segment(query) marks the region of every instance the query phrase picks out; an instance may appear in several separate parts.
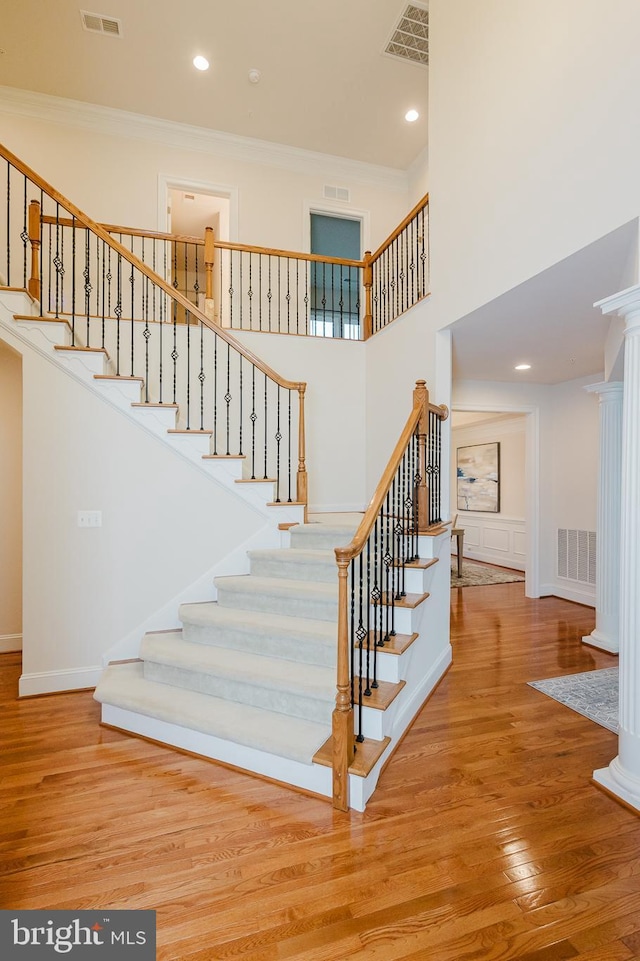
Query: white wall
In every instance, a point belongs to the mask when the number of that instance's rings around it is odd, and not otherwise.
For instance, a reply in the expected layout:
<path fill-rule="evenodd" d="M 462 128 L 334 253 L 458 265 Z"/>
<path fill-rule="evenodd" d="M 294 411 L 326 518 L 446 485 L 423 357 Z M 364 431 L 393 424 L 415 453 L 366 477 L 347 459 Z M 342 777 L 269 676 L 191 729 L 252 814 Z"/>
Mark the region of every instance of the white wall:
<path fill-rule="evenodd" d="M 22 369 L 21 356 L 0 340 L 0 652 L 20 649 L 22 641 Z"/>
<path fill-rule="evenodd" d="M 2 338 L 22 354 L 24 405 L 23 673 L 20 692 L 29 693 L 94 685 L 100 670 L 102 655 L 249 537 L 264 527 L 264 519 L 231 493 L 215 483 L 48 360 L 3 329 Z M 77 511 L 101 510 L 103 527 L 91 529 L 77 527 Z M 213 596 L 209 587 L 203 599 Z"/>
<path fill-rule="evenodd" d="M 521 570 L 526 568 L 526 481 L 525 464 L 526 450 L 525 439 L 526 422 L 524 416 L 513 416 L 506 419 L 495 418 L 489 413 L 478 423 L 456 425 L 456 416 L 454 412 L 451 441 L 451 476 L 453 512 L 458 514 L 456 527 L 465 529 L 463 556 Z M 498 513 L 467 511 L 457 503 L 456 486 L 457 448 L 487 443 L 498 443 L 500 447 L 500 496 Z M 455 553 L 456 539 L 451 542 Z"/>
<path fill-rule="evenodd" d="M 399 172 L 308 152 L 218 136 L 205 130 L 143 118 L 120 111 L 97 109 L 42 95 L 25 94 L 0 87 L 0 112 L 3 144 L 96 221 L 158 230 L 158 175 L 236 188 L 239 196 L 239 237 L 240 242 L 292 250 L 303 250 L 305 227 L 303 215 L 304 202 L 322 202 L 323 186 L 331 183 L 350 189 L 350 203 L 335 203 L 336 210 L 347 213 L 351 208 L 370 212 L 371 238 L 362 238 L 375 249 L 410 210 L 407 176 Z"/>
<path fill-rule="evenodd" d="M 640 4 L 635 0 L 614 0 L 604 6 L 599 0 L 543 0 L 536 4 L 508 0 L 430 0 L 430 218 L 432 290 L 442 324 L 451 322 L 635 217 L 640 210 L 640 127 L 634 120 L 640 83 L 640 61 L 637 50 L 640 27 Z"/>
<path fill-rule="evenodd" d="M 309 479 L 309 507 L 313 512 L 362 511 L 373 491 L 367 489 L 366 466 L 366 343 L 282 334 L 253 333 L 234 331 L 235 335 L 252 351 L 285 377 L 306 382 L 305 409 L 307 464 Z"/>
<path fill-rule="evenodd" d="M 595 590 L 592 585 L 569 581 L 557 576 L 557 528 L 594 531 L 597 513 L 598 435 L 598 419 L 597 398 L 583 390 L 585 385 L 602 381 L 602 374 L 556 385 L 517 384 L 468 381 L 454 383 L 452 405 L 457 410 L 472 410 L 526 412 L 526 482 L 527 555 L 534 569 L 527 572 L 527 593 L 531 596 L 552 594 L 591 605 L 595 604 Z"/>

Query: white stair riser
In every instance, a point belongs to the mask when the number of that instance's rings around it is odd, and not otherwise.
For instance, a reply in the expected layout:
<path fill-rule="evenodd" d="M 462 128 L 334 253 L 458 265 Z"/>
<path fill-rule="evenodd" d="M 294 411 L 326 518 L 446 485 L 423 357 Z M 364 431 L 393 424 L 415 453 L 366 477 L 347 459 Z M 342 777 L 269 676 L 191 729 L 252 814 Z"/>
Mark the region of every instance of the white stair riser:
<path fill-rule="evenodd" d="M 101 352 L 80 351 L 76 352 L 68 351 L 54 351 L 60 360 L 62 366 L 65 366 L 83 380 L 93 386 L 95 383 L 94 375 L 106 373 L 106 355 Z"/>
<path fill-rule="evenodd" d="M 326 644 L 312 638 L 279 636 L 274 634 L 262 635 L 253 630 L 245 631 L 191 624 L 183 620 L 183 636 L 186 641 L 207 645 L 223 647 L 299 661 L 316 665 L 334 667 L 336 663 L 336 643 Z"/>
<path fill-rule="evenodd" d="M 313 598 L 302 596 L 282 596 L 274 594 L 233 590 L 218 583 L 218 603 L 222 606 L 246 610 L 280 614 L 297 617 L 306 617 L 314 619 L 337 622 L 337 593 L 335 599 Z"/>
<path fill-rule="evenodd" d="M 332 550 L 338 546 L 345 546 L 350 543 L 353 535 L 350 531 L 342 535 L 333 533 L 326 534 L 321 531 L 311 531 L 307 528 L 300 527 L 298 528 L 292 528 L 290 532 L 290 544 L 292 548 L 306 550 Z M 316 525 L 320 527 L 323 525 Z"/>
<path fill-rule="evenodd" d="M 111 404 L 119 408 L 129 415 L 135 418 L 135 413 L 131 413 L 137 408 L 132 408 L 131 405 L 140 401 L 141 385 L 139 381 L 107 379 L 107 380 L 98 379 L 93 381 L 94 387 L 97 392 L 107 398 Z"/>
<path fill-rule="evenodd" d="M 337 567 L 335 563 L 321 559 L 301 562 L 294 559 L 289 559 L 285 550 L 278 558 L 253 556 L 250 552 L 251 566 L 251 574 L 262 577 L 274 577 L 297 580 L 295 579 L 327 583 L 337 583 Z"/>
<path fill-rule="evenodd" d="M 328 798 L 332 797 L 332 773 L 330 768 L 303 763 L 242 745 L 214 736 L 108 704 L 103 704 L 101 717 L 104 724 L 198 755 L 284 783 L 289 784 Z"/>
<path fill-rule="evenodd" d="M 67 324 L 63 321 L 57 322 L 30 320 L 17 320 L 16 325 L 21 331 L 25 332 L 28 337 L 33 343 L 37 343 L 42 347 L 58 345 L 69 346 L 71 339 L 71 332 Z"/>
<path fill-rule="evenodd" d="M 280 689 L 248 684 L 236 679 L 200 672 L 196 672 L 152 661 L 144 660 L 144 675 L 147 679 L 188 690 L 199 692 L 287 715 L 321 723 L 330 724 L 334 704 L 329 691 L 326 700 L 310 698 L 308 693 L 303 695 Z"/>

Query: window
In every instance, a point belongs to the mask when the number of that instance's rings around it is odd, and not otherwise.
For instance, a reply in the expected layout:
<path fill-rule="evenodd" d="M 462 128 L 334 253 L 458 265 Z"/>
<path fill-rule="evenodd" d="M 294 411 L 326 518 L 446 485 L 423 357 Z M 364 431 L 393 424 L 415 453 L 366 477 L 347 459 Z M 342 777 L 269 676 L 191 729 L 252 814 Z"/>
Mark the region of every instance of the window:
<path fill-rule="evenodd" d="M 312 262 L 310 266 L 310 333 L 320 336 L 354 339 L 360 339 L 360 311 L 361 269 L 352 266 L 319 262 Z M 327 214 L 310 213 L 310 252 L 324 256 L 348 260 L 361 260 L 361 221 Z"/>

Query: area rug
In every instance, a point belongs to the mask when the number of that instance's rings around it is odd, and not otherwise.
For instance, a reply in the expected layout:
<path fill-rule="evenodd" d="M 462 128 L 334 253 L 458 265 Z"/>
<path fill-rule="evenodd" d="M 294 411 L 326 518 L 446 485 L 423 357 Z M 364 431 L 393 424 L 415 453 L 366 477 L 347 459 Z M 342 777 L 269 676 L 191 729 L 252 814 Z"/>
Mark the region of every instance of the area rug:
<path fill-rule="evenodd" d="M 615 733 L 618 729 L 618 667 L 592 671 L 552 678 L 544 680 L 528 682 L 531 686 L 575 711 Z"/>
<path fill-rule="evenodd" d="M 482 586 L 525 581 L 524 576 L 518 572 L 505 570 L 463 559 L 462 568 L 462 577 L 457 576 L 457 559 L 453 556 L 451 564 L 451 587 Z"/>

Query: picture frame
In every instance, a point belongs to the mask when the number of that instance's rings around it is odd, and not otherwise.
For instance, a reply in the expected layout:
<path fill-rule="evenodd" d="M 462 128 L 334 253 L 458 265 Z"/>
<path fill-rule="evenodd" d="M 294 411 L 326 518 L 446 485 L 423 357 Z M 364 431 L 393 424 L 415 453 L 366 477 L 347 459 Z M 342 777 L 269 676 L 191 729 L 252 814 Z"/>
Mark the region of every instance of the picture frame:
<path fill-rule="evenodd" d="M 489 443 L 458 447 L 456 452 L 457 456 L 456 468 L 457 482 L 457 509 L 464 511 L 487 512 L 499 513 L 500 509 L 500 442 Z"/>

